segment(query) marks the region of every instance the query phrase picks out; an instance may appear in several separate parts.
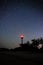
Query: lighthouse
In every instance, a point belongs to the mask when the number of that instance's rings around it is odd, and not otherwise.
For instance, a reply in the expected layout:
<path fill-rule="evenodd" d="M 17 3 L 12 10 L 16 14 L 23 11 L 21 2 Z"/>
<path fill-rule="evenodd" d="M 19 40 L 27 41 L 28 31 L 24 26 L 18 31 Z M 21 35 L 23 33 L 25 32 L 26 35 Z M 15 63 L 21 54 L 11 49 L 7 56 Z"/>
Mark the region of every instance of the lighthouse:
<path fill-rule="evenodd" d="M 22 35 L 20 36 L 21 40 L 21 44 L 23 44 L 23 41 L 24 35 Z"/>

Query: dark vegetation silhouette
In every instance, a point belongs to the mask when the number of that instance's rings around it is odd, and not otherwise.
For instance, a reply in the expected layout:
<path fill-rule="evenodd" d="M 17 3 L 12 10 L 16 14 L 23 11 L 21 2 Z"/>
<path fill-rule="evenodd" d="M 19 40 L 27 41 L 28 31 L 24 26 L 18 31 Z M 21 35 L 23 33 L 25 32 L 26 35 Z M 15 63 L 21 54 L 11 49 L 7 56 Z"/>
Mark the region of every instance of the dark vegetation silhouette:
<path fill-rule="evenodd" d="M 26 64 L 27 65 L 31 65 L 29 64 L 33 65 L 31 64 L 36 65 L 43 65 L 43 39 L 42 38 L 38 39 L 33 39 L 31 44 L 28 40 L 26 43 L 22 44 L 19 45 L 21 46 L 13 49 L 1 48 L 0 47 L 0 52 L 4 52 L 5 53 L 0 53 L 0 65 L 2 65 L 2 63 L 5 65 L 6 64 L 10 64 L 19 65 L 17 64 L 21 65 Z M 42 44 L 42 47 L 39 48 L 40 45 L 38 44 Z M 10 52 L 12 53 L 9 53 Z M 17 53 L 16 54 L 16 52 L 17 52 Z"/>
<path fill-rule="evenodd" d="M 43 38 L 38 38 L 40 39 L 34 39 L 30 40 L 33 42 L 31 44 L 28 40 L 26 43 L 22 44 L 19 45 L 21 46 L 13 49 L 4 48 L 0 48 L 0 52 L 1 51 L 5 52 L 3 51 L 7 52 L 5 51 L 10 52 L 22 51 L 35 52 L 43 52 Z M 42 47 L 41 48 L 37 45 L 42 44 Z"/>
<path fill-rule="evenodd" d="M 7 50 L 7 52 L 11 51 L 7 48 L 0 48 L 0 52 L 6 52 Z"/>
<path fill-rule="evenodd" d="M 28 40 L 26 43 L 22 44 L 21 43 L 19 48 L 15 48 L 15 51 L 23 51 L 36 52 L 42 52 L 43 54 L 43 38 L 38 38 L 40 39 L 34 39 L 30 40 L 33 42 L 31 44 Z"/>

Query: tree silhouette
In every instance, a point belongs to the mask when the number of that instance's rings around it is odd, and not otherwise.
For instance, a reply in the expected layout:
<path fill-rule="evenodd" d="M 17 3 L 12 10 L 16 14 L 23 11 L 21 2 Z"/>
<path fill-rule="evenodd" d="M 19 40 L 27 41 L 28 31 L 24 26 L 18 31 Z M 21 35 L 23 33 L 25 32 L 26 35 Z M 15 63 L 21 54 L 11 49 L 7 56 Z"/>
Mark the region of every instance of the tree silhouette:
<path fill-rule="evenodd" d="M 43 38 L 40 38 L 40 44 L 43 44 Z"/>
<path fill-rule="evenodd" d="M 32 41 L 32 46 L 35 47 L 38 45 L 38 40 L 34 39 Z"/>
<path fill-rule="evenodd" d="M 42 49 L 43 47 L 43 38 L 38 38 L 40 39 L 33 39 L 32 41 L 32 45 L 33 47 L 37 47 L 38 49 Z"/>
<path fill-rule="evenodd" d="M 28 41 L 25 43 L 28 45 L 30 45 L 30 42 Z"/>

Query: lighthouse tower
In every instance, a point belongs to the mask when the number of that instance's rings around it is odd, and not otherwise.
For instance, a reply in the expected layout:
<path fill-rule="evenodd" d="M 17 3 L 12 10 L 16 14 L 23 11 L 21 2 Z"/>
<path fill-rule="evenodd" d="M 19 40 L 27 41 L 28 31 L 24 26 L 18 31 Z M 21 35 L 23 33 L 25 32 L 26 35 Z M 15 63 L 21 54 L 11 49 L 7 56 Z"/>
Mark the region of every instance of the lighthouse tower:
<path fill-rule="evenodd" d="M 23 44 L 23 41 L 24 35 L 22 35 L 20 36 L 21 40 L 21 44 Z"/>

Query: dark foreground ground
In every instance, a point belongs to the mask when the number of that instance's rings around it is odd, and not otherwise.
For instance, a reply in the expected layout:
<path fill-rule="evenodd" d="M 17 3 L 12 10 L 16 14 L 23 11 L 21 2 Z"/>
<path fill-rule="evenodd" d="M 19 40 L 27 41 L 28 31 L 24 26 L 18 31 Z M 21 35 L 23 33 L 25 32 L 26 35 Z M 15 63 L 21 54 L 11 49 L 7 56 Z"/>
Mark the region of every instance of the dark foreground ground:
<path fill-rule="evenodd" d="M 18 51 L 20 52 L 14 52 L 16 53 L 11 52 L 13 53 L 9 53 L 5 52 L 7 53 L 1 53 L 0 51 L 0 65 L 3 65 L 1 64 L 6 65 L 6 64 L 9 65 L 7 64 L 12 65 L 19 65 L 17 64 L 21 65 L 25 64 L 26 65 L 43 65 L 43 53 L 32 53 L 26 52 L 22 52 Z"/>

